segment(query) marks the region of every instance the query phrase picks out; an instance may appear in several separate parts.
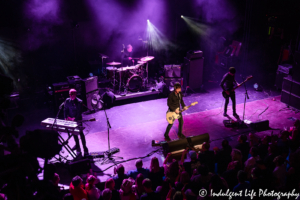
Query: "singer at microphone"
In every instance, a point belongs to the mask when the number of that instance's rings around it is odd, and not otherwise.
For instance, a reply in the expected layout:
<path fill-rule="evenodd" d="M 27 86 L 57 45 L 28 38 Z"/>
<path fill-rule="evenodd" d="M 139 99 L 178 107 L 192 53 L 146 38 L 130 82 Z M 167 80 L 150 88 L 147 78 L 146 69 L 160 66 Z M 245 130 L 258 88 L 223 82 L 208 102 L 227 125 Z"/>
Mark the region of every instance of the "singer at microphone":
<path fill-rule="evenodd" d="M 82 105 L 83 101 L 77 97 L 77 91 L 74 89 L 70 89 L 69 92 L 70 98 L 67 98 L 64 103 L 64 116 L 65 120 L 73 121 L 82 120 Z M 83 131 L 81 130 L 79 134 L 80 134 L 81 139 L 83 148 L 84 148 L 84 154 L 86 157 L 89 153 L 88 154 L 88 149 L 86 145 L 86 140 Z M 79 139 L 77 135 L 73 135 L 76 144 L 77 156 L 81 156 L 81 151 L 79 143 Z M 78 122 L 79 126 L 82 126 L 82 124 Z M 61 107 L 63 105 L 62 103 Z"/>

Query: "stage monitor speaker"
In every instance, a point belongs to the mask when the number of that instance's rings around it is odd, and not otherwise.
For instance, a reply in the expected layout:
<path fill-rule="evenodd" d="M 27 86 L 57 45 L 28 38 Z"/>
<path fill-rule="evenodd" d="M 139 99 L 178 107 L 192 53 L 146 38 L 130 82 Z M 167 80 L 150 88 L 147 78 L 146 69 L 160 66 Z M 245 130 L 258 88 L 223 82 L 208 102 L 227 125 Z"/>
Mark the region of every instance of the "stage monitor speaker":
<path fill-rule="evenodd" d="M 92 76 L 94 77 L 88 77 L 90 78 L 83 79 L 82 86 L 82 94 L 86 94 L 96 90 L 98 89 L 98 77 L 96 76 Z"/>
<path fill-rule="evenodd" d="M 88 109 L 93 110 L 93 108 L 91 104 L 93 97 L 93 95 L 99 95 L 99 90 L 97 89 L 95 90 L 84 95 L 84 96 L 83 100 L 82 98 L 84 105 L 86 105 Z"/>
<path fill-rule="evenodd" d="M 300 96 L 298 96 L 285 90 L 282 90 L 281 95 L 281 102 L 286 103 L 288 105 L 300 110 Z"/>
<path fill-rule="evenodd" d="M 164 143 L 163 146 L 163 150 L 165 157 L 168 153 L 172 153 L 172 155 L 174 155 L 181 154 L 186 148 L 186 146 L 187 148 L 189 144 L 187 140 L 188 139 L 176 139 L 178 140 L 173 140 L 167 143 Z"/>
<path fill-rule="evenodd" d="M 292 79 L 291 77 L 285 77 L 283 80 L 282 89 L 289 92 L 289 93 L 293 94 L 297 96 L 300 96 L 300 83 L 293 80 Z"/>
<path fill-rule="evenodd" d="M 190 60 L 186 58 L 185 59 L 185 63 L 182 70 L 183 70 L 183 85 L 185 89 L 187 85 L 188 86 L 192 89 L 194 90 L 199 89 L 201 88 L 203 81 L 203 68 L 204 58 L 202 57 L 200 58 L 192 59 Z"/>
<path fill-rule="evenodd" d="M 73 177 L 77 175 L 85 174 L 89 173 L 89 172 L 91 168 L 91 163 L 90 159 L 85 159 L 81 160 L 69 163 L 69 167 L 70 173 L 72 176 Z"/>
<path fill-rule="evenodd" d="M 293 72 L 293 80 L 297 82 L 300 82 L 300 52 L 298 51 L 297 50 L 294 54 L 294 59 L 293 70 L 292 74 Z"/>
<path fill-rule="evenodd" d="M 263 121 L 253 122 L 250 124 L 250 128 L 251 128 L 256 131 L 264 131 L 269 129 L 269 120 L 265 120 Z"/>
<path fill-rule="evenodd" d="M 210 138 L 208 133 L 204 133 L 206 134 L 203 134 L 196 136 L 187 137 L 187 140 L 190 146 L 194 146 L 195 147 L 199 145 L 201 145 L 205 142 L 209 142 L 209 140 Z"/>

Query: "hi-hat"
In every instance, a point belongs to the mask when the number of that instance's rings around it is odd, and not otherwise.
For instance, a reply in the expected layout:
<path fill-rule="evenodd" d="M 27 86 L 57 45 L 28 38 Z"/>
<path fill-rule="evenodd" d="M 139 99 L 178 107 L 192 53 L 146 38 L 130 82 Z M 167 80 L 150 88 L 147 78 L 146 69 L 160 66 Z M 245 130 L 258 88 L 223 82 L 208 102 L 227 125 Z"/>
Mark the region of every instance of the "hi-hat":
<path fill-rule="evenodd" d="M 144 61 L 137 61 L 137 63 L 142 64 L 147 63 Z"/>
<path fill-rule="evenodd" d="M 154 59 L 154 56 L 147 56 L 142 58 L 141 57 L 141 61 L 142 61 L 146 62 Z"/>
<path fill-rule="evenodd" d="M 121 65 L 121 63 L 119 62 L 112 62 L 108 63 L 105 64 L 113 66 L 116 65 Z"/>

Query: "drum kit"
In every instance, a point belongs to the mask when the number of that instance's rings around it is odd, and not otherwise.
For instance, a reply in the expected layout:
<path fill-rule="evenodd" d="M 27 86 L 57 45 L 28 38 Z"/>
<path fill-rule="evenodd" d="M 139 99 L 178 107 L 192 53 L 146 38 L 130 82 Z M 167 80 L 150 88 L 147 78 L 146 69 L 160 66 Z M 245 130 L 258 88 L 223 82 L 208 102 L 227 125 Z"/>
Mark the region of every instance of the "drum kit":
<path fill-rule="evenodd" d="M 137 64 L 132 66 L 120 67 L 118 67 L 122 64 L 119 62 L 110 62 L 105 64 L 109 65 L 106 67 L 107 73 L 107 78 L 110 79 L 114 88 L 117 86 L 117 81 L 119 84 L 119 94 L 121 94 L 121 89 L 123 86 L 126 94 L 127 89 L 128 90 L 132 92 L 136 92 L 140 91 L 142 87 L 149 83 L 148 82 L 148 62 L 154 59 L 154 57 L 152 56 L 145 56 L 147 57 L 137 58 L 132 58 L 134 59 L 138 59 Z M 144 69 L 143 65 L 146 65 L 146 70 Z"/>

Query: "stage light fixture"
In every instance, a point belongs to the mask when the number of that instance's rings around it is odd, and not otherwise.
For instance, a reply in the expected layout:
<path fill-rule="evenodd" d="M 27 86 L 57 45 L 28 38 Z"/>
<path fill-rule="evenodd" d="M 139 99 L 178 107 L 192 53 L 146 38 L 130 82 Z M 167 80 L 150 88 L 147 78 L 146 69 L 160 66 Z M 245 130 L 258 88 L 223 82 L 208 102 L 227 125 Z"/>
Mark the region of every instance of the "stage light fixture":
<path fill-rule="evenodd" d="M 258 84 L 256 82 L 253 86 L 256 91 L 262 91 L 262 87 Z"/>
<path fill-rule="evenodd" d="M 181 18 L 183 18 L 183 15 L 181 15 Z"/>
<path fill-rule="evenodd" d="M 147 18 L 147 22 L 150 22 L 149 18 L 148 20 Z"/>

